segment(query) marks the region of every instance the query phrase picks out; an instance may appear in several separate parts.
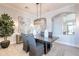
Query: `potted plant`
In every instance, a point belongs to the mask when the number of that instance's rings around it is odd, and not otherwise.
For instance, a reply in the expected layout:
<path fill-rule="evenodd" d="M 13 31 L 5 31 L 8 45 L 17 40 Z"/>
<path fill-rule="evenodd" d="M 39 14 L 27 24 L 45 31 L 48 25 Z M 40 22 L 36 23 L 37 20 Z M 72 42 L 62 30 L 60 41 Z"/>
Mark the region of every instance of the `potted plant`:
<path fill-rule="evenodd" d="M 12 19 L 9 15 L 4 13 L 4 15 L 3 13 L 0 17 L 0 37 L 3 37 L 4 39 L 5 40 L 0 43 L 2 48 L 7 48 L 9 46 L 10 42 L 10 40 L 7 40 L 7 37 L 12 35 L 14 32 L 14 26 L 13 28 L 14 24 L 14 23 Z"/>

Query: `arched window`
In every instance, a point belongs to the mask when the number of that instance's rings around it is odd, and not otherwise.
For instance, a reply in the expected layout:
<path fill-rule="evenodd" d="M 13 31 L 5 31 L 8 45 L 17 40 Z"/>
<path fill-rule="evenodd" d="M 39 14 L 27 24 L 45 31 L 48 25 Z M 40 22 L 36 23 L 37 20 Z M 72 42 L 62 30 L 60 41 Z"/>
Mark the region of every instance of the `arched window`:
<path fill-rule="evenodd" d="M 63 34 L 68 35 L 74 34 L 76 32 L 74 31 L 75 29 L 76 18 L 76 14 L 70 13 L 72 14 L 68 14 L 63 17 L 64 23 L 64 28 L 63 26 L 64 30 Z"/>

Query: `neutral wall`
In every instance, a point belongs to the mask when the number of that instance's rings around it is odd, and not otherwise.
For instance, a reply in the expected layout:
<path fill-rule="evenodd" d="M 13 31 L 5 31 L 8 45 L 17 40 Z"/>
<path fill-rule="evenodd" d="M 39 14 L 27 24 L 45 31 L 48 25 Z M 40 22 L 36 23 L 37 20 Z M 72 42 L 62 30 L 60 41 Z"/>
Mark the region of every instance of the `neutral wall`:
<path fill-rule="evenodd" d="M 17 11 L 13 10 L 3 6 L 0 6 L 0 15 L 4 13 L 7 13 L 12 17 L 12 21 L 13 19 L 15 23 L 16 23 L 14 28 L 15 28 L 14 34 L 10 37 L 8 37 L 8 40 L 12 41 L 11 42 L 12 44 L 15 40 L 15 34 L 17 31 L 17 27 L 18 29 L 17 25 L 17 21 L 18 17 L 17 19 L 18 15 Z M 5 39 L 1 38 L 0 37 L 0 41 L 3 41 Z"/>
<path fill-rule="evenodd" d="M 74 45 L 76 40 L 75 39 L 75 35 L 63 35 L 63 25 L 64 25 L 63 21 L 62 16 L 58 16 L 60 17 L 55 18 L 53 24 L 54 24 L 53 29 L 53 36 L 59 37 L 60 38 L 56 41 L 58 42 L 70 45 Z"/>
<path fill-rule="evenodd" d="M 12 34 L 9 38 L 8 36 L 8 40 L 10 40 L 12 45 L 12 43 L 16 43 L 16 34 L 18 34 L 18 29 L 22 29 L 20 30 L 20 34 L 22 32 L 26 33 L 29 28 L 30 20 L 32 19 L 33 15 L 31 16 L 30 14 L 26 13 L 26 14 L 16 10 L 16 9 L 4 6 L 0 5 L 0 15 L 4 13 L 10 14 L 8 15 L 11 16 L 13 21 L 14 21 L 15 27 L 14 26 L 15 32 L 14 30 L 13 36 Z M 19 15 L 21 18 L 24 18 L 19 20 L 23 20 L 21 21 L 25 20 L 23 21 L 28 25 L 23 25 L 19 23 L 18 24 L 19 18 L 18 19 Z M 0 38 L 0 42 L 4 40 L 3 38 Z"/>
<path fill-rule="evenodd" d="M 71 5 L 64 6 L 63 8 L 60 8 L 53 11 L 51 11 L 42 15 L 42 17 L 46 18 L 47 22 L 47 28 L 49 32 L 52 32 L 53 30 L 53 23 L 52 25 L 53 21 L 52 23 L 54 17 L 59 14 L 63 12 L 73 12 L 75 10 L 72 9 L 74 5 L 75 4 L 71 4 Z"/>
<path fill-rule="evenodd" d="M 78 7 L 77 6 L 73 6 L 72 9 L 74 13 L 75 11 L 76 15 L 76 21 L 75 34 L 73 35 L 63 35 L 63 20 L 61 15 L 57 17 L 54 17 L 53 20 L 53 36 L 56 36 L 60 38 L 56 41 L 56 42 L 68 45 L 72 46 L 79 47 L 79 11 L 74 7 Z M 69 9 L 69 12 L 71 12 L 69 7 L 67 10 Z M 63 11 L 63 10 L 62 9 L 62 11 Z"/>
<path fill-rule="evenodd" d="M 56 42 L 68 45 L 72 46 L 79 47 L 79 5 L 75 4 L 71 4 L 71 5 L 63 7 L 64 8 L 60 8 L 54 11 L 49 12 L 43 15 L 43 18 L 44 16 L 47 20 L 47 28 L 49 32 L 53 32 L 53 36 L 59 37 L 58 41 L 57 39 Z M 62 16 L 56 17 L 54 17 L 60 14 L 65 12 L 71 12 L 76 13 L 76 22 L 75 35 L 63 35 L 63 21 Z"/>
<path fill-rule="evenodd" d="M 79 10 L 79 8 L 77 8 L 79 6 L 74 4 L 71 4 L 72 5 L 66 6 L 62 8 L 60 8 L 54 11 L 52 11 L 42 15 L 43 18 L 46 18 L 46 21 L 47 21 L 47 28 L 49 32 L 53 32 L 53 36 L 59 37 L 59 39 L 55 42 L 62 43 L 62 44 L 70 45 L 70 46 L 76 46 L 76 47 L 79 47 L 79 36 L 78 35 L 79 35 L 79 14 L 78 15 L 79 11 L 78 10 Z M 59 17 L 54 17 L 59 14 L 64 12 L 73 12 L 76 13 L 76 30 L 75 30 L 75 35 L 63 35 L 63 30 L 62 27 L 63 27 L 63 19 L 62 19 L 62 16 L 59 16 Z M 27 25 L 24 25 L 22 26 L 22 30 L 24 33 L 27 33 L 27 32 L 30 28 L 29 27 L 31 22 L 37 18 L 35 16 L 31 16 L 30 15 L 27 17 L 25 16 L 25 17 L 23 17 L 25 19 L 23 21 L 28 24 Z M 26 19 L 28 19 L 27 21 Z M 26 30 L 27 28 L 28 30 Z M 31 20 L 29 21 L 29 20 Z M 75 7 L 76 7 L 76 8 Z M 28 23 L 27 23 L 28 22 Z M 23 29 L 24 28 L 24 29 Z"/>
<path fill-rule="evenodd" d="M 53 36 L 56 36 L 60 38 L 56 41 L 64 44 L 66 44 L 74 46 L 78 46 L 79 44 L 79 35 L 78 37 L 79 33 L 79 23 L 78 25 L 79 21 L 79 14 L 77 14 L 76 19 L 76 23 L 77 21 L 76 26 L 77 24 L 76 29 L 76 34 L 73 36 L 67 36 L 62 34 L 62 31 L 63 21 L 61 17 L 57 17 L 55 18 L 53 17 L 60 13 L 65 12 L 73 12 L 77 11 L 78 13 L 78 10 L 73 10 L 75 9 L 74 6 L 75 5 L 70 5 L 72 6 L 66 6 L 62 8 L 60 8 L 54 11 L 52 11 L 43 15 L 42 17 L 46 18 L 47 22 L 47 28 L 49 32 L 53 32 Z M 15 32 L 11 37 L 7 38 L 10 39 L 11 43 L 15 43 L 16 40 L 15 35 L 16 37 L 16 33 L 18 33 L 18 28 L 20 29 L 20 33 L 23 32 L 23 33 L 27 33 L 30 28 L 30 25 L 33 21 L 34 19 L 35 21 L 36 17 L 37 16 L 28 14 L 23 14 L 19 12 L 14 9 L 3 6 L 0 6 L 0 14 L 4 13 L 4 12 L 9 14 L 13 19 L 16 24 L 15 27 Z M 18 16 L 21 16 L 22 20 L 21 18 L 22 21 L 20 21 L 24 23 L 19 24 L 19 27 L 18 26 Z M 0 41 L 4 39 L 0 38 Z M 76 9 L 78 9 L 77 7 Z"/>

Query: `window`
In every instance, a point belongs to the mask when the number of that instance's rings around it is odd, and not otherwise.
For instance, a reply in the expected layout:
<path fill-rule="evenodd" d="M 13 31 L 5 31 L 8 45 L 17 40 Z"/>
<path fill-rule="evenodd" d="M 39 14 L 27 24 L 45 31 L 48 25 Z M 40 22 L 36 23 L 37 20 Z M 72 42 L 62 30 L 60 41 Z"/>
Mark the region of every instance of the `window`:
<path fill-rule="evenodd" d="M 63 17 L 64 21 L 64 30 L 63 34 L 67 35 L 74 34 L 75 24 L 75 14 L 69 14 L 67 15 L 66 15 Z"/>

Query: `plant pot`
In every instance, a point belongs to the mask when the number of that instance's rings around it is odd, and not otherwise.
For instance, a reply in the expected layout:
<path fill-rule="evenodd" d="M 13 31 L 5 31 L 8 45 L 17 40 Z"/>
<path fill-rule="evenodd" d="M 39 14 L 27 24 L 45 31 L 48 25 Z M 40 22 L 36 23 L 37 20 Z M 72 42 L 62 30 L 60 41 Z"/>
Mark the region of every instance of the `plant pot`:
<path fill-rule="evenodd" d="M 5 40 L 7 41 L 2 41 L 1 44 L 2 49 L 3 48 L 7 48 L 9 46 L 10 42 L 9 40 Z"/>

